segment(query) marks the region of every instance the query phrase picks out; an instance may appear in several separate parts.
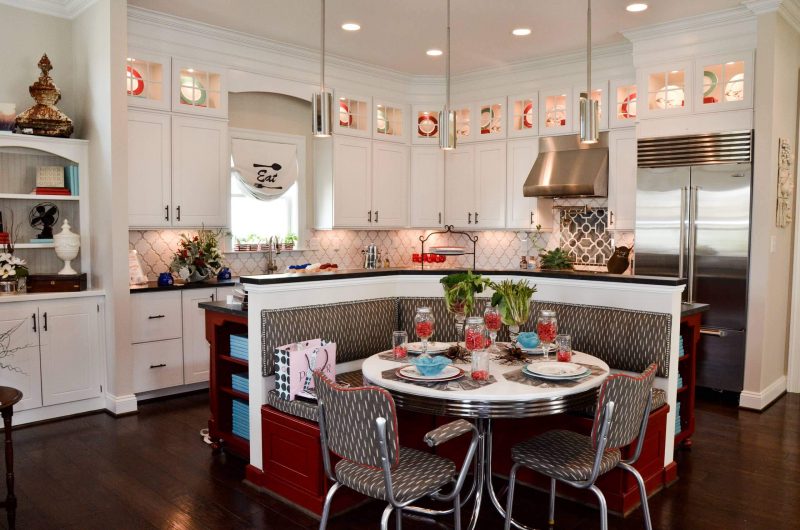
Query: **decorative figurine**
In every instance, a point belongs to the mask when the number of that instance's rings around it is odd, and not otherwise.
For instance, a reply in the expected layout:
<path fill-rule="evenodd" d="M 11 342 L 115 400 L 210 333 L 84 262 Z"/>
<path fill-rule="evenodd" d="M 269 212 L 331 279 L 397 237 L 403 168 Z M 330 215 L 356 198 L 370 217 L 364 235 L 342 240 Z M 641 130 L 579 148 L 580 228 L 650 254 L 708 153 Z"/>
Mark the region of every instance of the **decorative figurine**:
<path fill-rule="evenodd" d="M 73 132 L 73 121 L 54 105 L 61 100 L 61 94 L 49 74 L 52 66 L 48 57 L 45 53 L 38 63 L 41 73 L 38 80 L 29 87 L 30 94 L 36 101 L 35 105 L 18 115 L 16 119 L 16 126 L 25 134 L 54 137 L 70 137 Z"/>
<path fill-rule="evenodd" d="M 55 245 L 55 251 L 57 256 L 65 262 L 64 267 L 57 273 L 60 275 L 74 275 L 78 274 L 71 266 L 71 261 L 77 257 L 80 246 L 80 235 L 72 232 L 68 220 L 64 219 L 62 226 L 62 231 L 57 234 L 53 237 Z"/>

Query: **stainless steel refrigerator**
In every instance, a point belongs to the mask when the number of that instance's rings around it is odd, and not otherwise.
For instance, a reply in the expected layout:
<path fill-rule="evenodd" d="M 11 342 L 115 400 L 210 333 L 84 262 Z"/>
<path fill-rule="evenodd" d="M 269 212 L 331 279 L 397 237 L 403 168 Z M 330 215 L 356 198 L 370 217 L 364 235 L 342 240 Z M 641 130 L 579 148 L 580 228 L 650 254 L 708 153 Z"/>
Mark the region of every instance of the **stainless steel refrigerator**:
<path fill-rule="evenodd" d="M 752 132 L 645 140 L 639 140 L 639 166 L 637 178 L 635 253 L 635 274 L 687 278 L 684 301 L 710 303 L 710 311 L 703 315 L 697 370 L 697 385 L 726 391 L 741 392 L 743 384 L 747 311 L 747 293 L 751 204 L 751 174 Z"/>

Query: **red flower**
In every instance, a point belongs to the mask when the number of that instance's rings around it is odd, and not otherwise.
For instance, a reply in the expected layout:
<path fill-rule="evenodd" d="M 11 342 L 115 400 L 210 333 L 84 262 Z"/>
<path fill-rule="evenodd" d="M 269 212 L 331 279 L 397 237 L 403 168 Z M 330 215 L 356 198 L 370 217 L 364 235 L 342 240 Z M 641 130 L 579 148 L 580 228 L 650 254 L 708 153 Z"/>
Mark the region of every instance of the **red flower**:
<path fill-rule="evenodd" d="M 206 265 L 204 260 L 198 257 L 194 261 L 194 265 L 201 268 L 204 268 L 205 266 Z"/>

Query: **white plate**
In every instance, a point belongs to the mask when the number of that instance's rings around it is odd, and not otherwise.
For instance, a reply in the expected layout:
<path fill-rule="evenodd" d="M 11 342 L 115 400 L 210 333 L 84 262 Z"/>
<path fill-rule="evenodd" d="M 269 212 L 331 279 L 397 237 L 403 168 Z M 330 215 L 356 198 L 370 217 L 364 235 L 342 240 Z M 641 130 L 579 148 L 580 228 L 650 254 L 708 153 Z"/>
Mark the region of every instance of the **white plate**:
<path fill-rule="evenodd" d="M 424 376 L 420 374 L 415 366 L 411 365 L 407 365 L 399 368 L 395 372 L 399 378 L 415 381 L 435 382 L 455 380 L 463 376 L 465 372 L 461 369 L 451 365 L 446 366 L 440 373 L 434 376 Z"/>
<path fill-rule="evenodd" d="M 465 249 L 462 247 L 432 247 L 430 250 L 431 253 L 442 255 L 462 255 L 465 253 Z"/>
<path fill-rule="evenodd" d="M 529 355 L 543 355 L 544 353 L 544 349 L 541 345 L 533 348 L 521 348 L 521 350 L 525 353 Z M 555 353 L 555 348 L 551 348 L 547 351 Z"/>
<path fill-rule="evenodd" d="M 428 353 L 442 353 L 447 351 L 451 346 L 451 344 L 442 342 L 429 342 L 427 350 Z M 423 350 L 421 342 L 414 342 L 408 344 L 408 351 L 414 353 L 422 353 Z"/>
<path fill-rule="evenodd" d="M 569 362 L 548 361 L 544 361 L 525 366 L 533 375 L 548 377 L 575 377 L 584 375 L 588 369 L 584 366 Z"/>
<path fill-rule="evenodd" d="M 536 374 L 530 371 L 527 366 L 523 366 L 522 373 L 528 376 L 533 377 L 544 380 L 555 381 L 568 381 L 579 380 L 591 375 L 591 370 L 588 369 L 583 373 L 573 376 L 547 376 Z"/>

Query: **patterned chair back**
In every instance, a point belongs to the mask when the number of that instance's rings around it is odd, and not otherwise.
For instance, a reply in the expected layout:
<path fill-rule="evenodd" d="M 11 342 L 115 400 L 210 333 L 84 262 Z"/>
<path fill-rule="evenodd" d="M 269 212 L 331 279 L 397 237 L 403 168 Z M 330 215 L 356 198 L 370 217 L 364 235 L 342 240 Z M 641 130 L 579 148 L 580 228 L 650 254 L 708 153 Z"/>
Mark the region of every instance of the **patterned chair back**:
<path fill-rule="evenodd" d="M 324 414 L 325 433 L 329 450 L 341 458 L 365 466 L 381 469 L 381 460 L 380 447 L 376 433 L 376 419 L 380 417 L 386 419 L 388 456 L 392 468 L 399 463 L 399 450 L 398 431 L 394 400 L 386 390 L 376 387 L 343 387 L 336 384 L 319 372 L 314 372 L 315 387 L 319 403 Z"/>
<path fill-rule="evenodd" d="M 599 435 L 606 405 L 610 402 L 614 402 L 614 410 L 611 423 L 608 430 L 606 450 L 627 446 L 639 435 L 647 404 L 650 398 L 654 379 L 658 366 L 653 362 L 644 372 L 637 376 L 632 376 L 625 374 L 615 374 L 608 377 L 603 384 L 600 390 L 592 433 L 592 443 L 595 450 L 599 442 Z"/>

